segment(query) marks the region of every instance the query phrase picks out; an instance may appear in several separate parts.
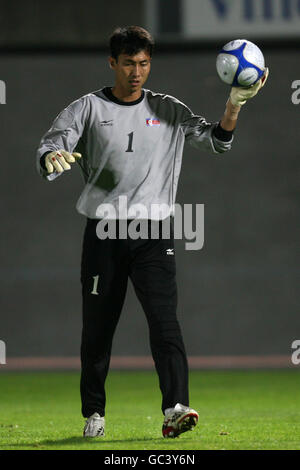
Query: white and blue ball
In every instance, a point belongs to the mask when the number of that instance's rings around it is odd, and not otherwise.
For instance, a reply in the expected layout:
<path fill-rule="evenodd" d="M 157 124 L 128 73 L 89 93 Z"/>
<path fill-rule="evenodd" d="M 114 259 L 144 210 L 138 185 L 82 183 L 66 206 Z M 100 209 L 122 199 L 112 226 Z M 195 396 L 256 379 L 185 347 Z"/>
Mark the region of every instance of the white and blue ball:
<path fill-rule="evenodd" d="M 217 72 L 222 81 L 229 85 L 237 87 L 248 87 L 254 84 L 264 75 L 265 69 L 265 62 L 264 57 L 260 49 L 253 43 L 245 39 L 237 39 L 230 42 L 223 46 L 222 50 L 218 53 L 216 64 Z"/>

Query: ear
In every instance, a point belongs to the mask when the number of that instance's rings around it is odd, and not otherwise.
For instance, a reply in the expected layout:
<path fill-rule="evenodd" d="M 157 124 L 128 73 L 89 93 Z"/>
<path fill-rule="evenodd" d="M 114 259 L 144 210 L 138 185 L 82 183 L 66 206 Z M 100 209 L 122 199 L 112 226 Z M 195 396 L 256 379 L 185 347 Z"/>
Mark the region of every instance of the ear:
<path fill-rule="evenodd" d="M 111 57 L 108 58 L 110 68 L 113 69 L 115 68 L 116 62 L 115 58 Z"/>

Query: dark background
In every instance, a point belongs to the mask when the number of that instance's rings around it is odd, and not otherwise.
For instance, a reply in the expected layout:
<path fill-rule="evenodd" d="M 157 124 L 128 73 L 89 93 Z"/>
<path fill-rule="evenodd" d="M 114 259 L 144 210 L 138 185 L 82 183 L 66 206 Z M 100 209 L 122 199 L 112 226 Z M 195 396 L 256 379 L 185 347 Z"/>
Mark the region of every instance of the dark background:
<path fill-rule="evenodd" d="M 9 2 L 1 1 L 0 38 L 1 67 L 0 79 L 5 81 L 7 89 L 6 104 L 0 106 L 1 140 L 1 263 L 0 338 L 6 342 L 8 356 L 73 356 L 79 353 L 81 322 L 81 298 L 79 276 L 82 236 L 86 220 L 76 212 L 75 205 L 84 184 L 78 167 L 50 183 L 38 177 L 35 166 L 35 153 L 41 138 L 57 114 L 72 101 L 85 94 L 113 83 L 113 76 L 108 66 L 106 44 L 108 34 L 118 25 L 137 23 L 146 27 L 140 2 L 85 2 L 85 8 L 72 8 L 74 2 L 63 1 L 57 14 L 57 2 Z M 279 48 L 265 44 L 263 50 L 270 73 L 268 83 L 261 93 L 242 109 L 232 151 L 215 157 L 185 146 L 177 203 L 205 204 L 205 245 L 201 251 L 185 251 L 184 241 L 176 241 L 179 300 L 178 313 L 189 355 L 248 355 L 290 354 L 292 340 L 299 338 L 299 202 L 299 106 L 291 104 L 292 82 L 300 78 L 299 49 L 293 44 Z M 222 115 L 230 90 L 216 76 L 215 57 L 223 41 L 208 44 L 178 45 L 167 46 L 161 41 L 158 45 L 147 87 L 156 91 L 173 95 L 210 121 L 217 121 Z M 146 320 L 130 285 L 114 342 L 113 355 L 150 355 Z"/>

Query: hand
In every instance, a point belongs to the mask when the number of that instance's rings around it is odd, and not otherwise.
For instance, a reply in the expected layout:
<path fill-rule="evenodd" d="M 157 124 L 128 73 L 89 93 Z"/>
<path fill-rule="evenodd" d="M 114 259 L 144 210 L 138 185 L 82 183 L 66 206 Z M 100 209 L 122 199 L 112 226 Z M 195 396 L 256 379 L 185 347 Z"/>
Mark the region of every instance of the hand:
<path fill-rule="evenodd" d="M 258 92 L 265 84 L 267 80 L 269 74 L 269 70 L 270 69 L 266 68 L 263 77 L 255 84 L 250 87 L 245 88 L 243 87 L 232 87 L 229 99 L 234 106 L 241 106 L 245 104 L 247 100 L 255 96 Z"/>
<path fill-rule="evenodd" d="M 75 163 L 76 159 L 81 158 L 82 154 L 76 152 L 71 154 L 64 150 L 57 150 L 59 151 L 54 151 L 46 155 L 45 160 L 45 165 L 47 169 L 48 173 L 53 173 L 54 169 L 57 173 L 61 173 L 65 170 L 71 169 L 70 163 Z"/>

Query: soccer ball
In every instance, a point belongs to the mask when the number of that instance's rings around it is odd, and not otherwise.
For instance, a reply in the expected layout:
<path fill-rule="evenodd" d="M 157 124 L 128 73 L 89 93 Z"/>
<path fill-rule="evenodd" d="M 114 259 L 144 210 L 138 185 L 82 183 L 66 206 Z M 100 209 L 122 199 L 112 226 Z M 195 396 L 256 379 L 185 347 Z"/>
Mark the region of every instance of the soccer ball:
<path fill-rule="evenodd" d="M 265 69 L 265 64 L 264 57 L 260 49 L 253 43 L 245 39 L 237 39 L 225 44 L 217 57 L 216 64 L 217 72 L 222 81 L 234 87 L 248 87 L 254 84 L 264 75 Z"/>

